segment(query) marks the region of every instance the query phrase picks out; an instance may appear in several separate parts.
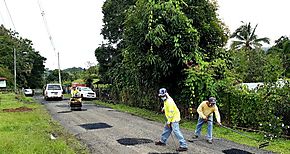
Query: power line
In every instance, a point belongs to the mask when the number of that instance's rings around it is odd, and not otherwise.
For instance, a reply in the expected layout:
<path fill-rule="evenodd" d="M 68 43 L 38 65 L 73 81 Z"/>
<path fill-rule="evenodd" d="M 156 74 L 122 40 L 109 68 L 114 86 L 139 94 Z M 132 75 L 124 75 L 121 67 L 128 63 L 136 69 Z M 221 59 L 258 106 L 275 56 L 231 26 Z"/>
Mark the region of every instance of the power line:
<path fill-rule="evenodd" d="M 46 28 L 47 33 L 49 37 L 49 39 L 55 53 L 56 53 L 56 49 L 54 44 L 53 39 L 50 33 L 48 26 L 47 21 L 45 17 L 45 13 L 42 8 L 40 2 L 40 0 L 38 0 L 38 4 L 43 20 L 44 23 Z M 59 82 L 61 85 L 61 80 L 60 65 L 59 56 L 59 52 L 57 52 L 58 64 L 58 70 L 59 78 Z"/>
<path fill-rule="evenodd" d="M 0 12 L 0 16 L 3 22 L 3 25 L 7 25 L 5 23 L 5 21 L 1 12 L 1 9 Z"/>
<path fill-rule="evenodd" d="M 16 61 L 17 59 L 16 54 L 17 56 L 16 51 L 16 50 L 17 49 L 13 48 L 14 62 L 14 92 L 17 93 L 17 83 L 16 79 L 17 77 L 17 73 L 16 69 L 17 71 L 17 67 L 16 63 L 18 61 Z M 14 28 L 15 32 L 17 32 L 16 28 L 11 15 L 9 9 L 5 0 L 4 1 L 8 14 L 9 14 L 9 17 L 11 21 Z"/>
<path fill-rule="evenodd" d="M 5 0 L 4 1 L 5 5 L 10 19 L 14 28 L 15 32 L 16 30 L 16 28 L 11 15 L 9 9 Z"/>
<path fill-rule="evenodd" d="M 47 22 L 45 15 L 45 13 L 42 8 L 39 0 L 38 1 L 38 5 L 42 16 L 43 20 L 47 33 L 49 37 L 50 42 L 53 48 L 54 52 L 56 52 L 56 49 L 54 44 L 53 39 L 50 33 Z"/>

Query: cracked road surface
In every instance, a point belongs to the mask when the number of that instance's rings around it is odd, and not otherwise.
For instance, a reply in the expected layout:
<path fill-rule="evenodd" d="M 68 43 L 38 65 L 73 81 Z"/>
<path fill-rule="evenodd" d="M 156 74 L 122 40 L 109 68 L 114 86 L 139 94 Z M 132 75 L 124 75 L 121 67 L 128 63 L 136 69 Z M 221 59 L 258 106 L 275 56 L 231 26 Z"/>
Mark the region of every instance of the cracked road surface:
<path fill-rule="evenodd" d="M 179 144 L 177 138 L 170 136 L 166 146 L 157 146 L 153 143 L 159 139 L 163 129 L 163 124 L 157 122 L 151 121 L 126 113 L 121 112 L 108 108 L 88 103 L 83 101 L 83 111 L 70 111 L 68 104 L 68 99 L 61 101 L 45 101 L 40 95 L 35 97 L 40 103 L 44 104 L 54 120 L 58 121 L 63 126 L 71 133 L 88 146 L 92 154 L 128 154 L 171 153 L 176 153 L 175 149 L 177 148 Z M 260 149 L 239 144 L 222 139 L 214 138 L 213 144 L 208 144 L 204 138 L 197 140 L 192 143 L 188 142 L 188 151 L 181 153 L 200 154 L 211 153 L 220 154 L 225 153 L 230 154 L 267 153 L 271 153 L 271 152 Z M 193 132 L 182 129 L 183 136 L 188 139 L 192 136 Z"/>

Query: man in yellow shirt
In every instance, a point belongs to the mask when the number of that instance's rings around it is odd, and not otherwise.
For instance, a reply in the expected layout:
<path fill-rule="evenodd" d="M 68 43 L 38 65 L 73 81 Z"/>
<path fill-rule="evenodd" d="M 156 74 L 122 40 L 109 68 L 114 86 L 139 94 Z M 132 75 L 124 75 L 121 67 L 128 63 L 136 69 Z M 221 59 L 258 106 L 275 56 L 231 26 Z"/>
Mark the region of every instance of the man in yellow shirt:
<path fill-rule="evenodd" d="M 162 110 L 164 110 L 167 121 L 164 127 L 163 133 L 162 133 L 160 141 L 156 142 L 155 141 L 155 145 L 159 145 L 163 146 L 166 145 L 168 139 L 172 131 L 173 131 L 180 144 L 179 148 L 176 149 L 176 151 L 186 151 L 188 150 L 186 141 L 185 140 L 179 128 L 180 114 L 179 110 L 176 105 L 172 98 L 170 97 L 165 88 L 161 88 L 158 95 L 162 100 L 164 102 L 164 106 Z"/>
<path fill-rule="evenodd" d="M 199 137 L 201 133 L 202 125 L 207 122 L 208 123 L 207 134 L 207 139 L 208 143 L 212 144 L 212 138 L 213 120 L 213 111 L 215 114 L 218 125 L 221 125 L 220 112 L 219 114 L 218 108 L 216 104 L 216 98 L 212 97 L 210 97 L 207 101 L 203 101 L 199 106 L 197 110 L 197 111 L 199 115 L 198 121 L 195 132 L 195 136 L 192 138 L 197 138 Z"/>
<path fill-rule="evenodd" d="M 78 97 L 78 95 L 79 91 L 75 88 L 77 87 L 72 87 L 71 94 L 72 97 Z"/>

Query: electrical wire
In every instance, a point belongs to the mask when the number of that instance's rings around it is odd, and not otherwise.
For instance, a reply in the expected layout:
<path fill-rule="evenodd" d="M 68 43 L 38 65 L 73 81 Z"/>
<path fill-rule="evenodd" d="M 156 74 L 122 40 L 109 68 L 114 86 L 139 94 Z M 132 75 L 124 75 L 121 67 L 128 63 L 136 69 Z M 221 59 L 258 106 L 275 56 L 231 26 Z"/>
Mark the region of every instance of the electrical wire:
<path fill-rule="evenodd" d="M 45 15 L 45 13 L 41 6 L 40 1 L 38 0 L 38 5 L 42 16 L 43 20 L 47 33 L 48 34 L 51 45 L 56 55 L 56 49 L 54 44 L 53 39 L 49 30 L 47 22 Z"/>
<path fill-rule="evenodd" d="M 6 0 L 4 0 L 5 5 L 10 19 L 15 31 L 16 31 L 16 28 L 11 15 L 9 9 L 7 5 Z"/>
<path fill-rule="evenodd" d="M 3 20 L 3 25 L 7 25 L 5 23 L 5 21 L 1 12 L 1 9 L 0 11 L 0 15 L 2 22 Z"/>
<path fill-rule="evenodd" d="M 44 23 L 46 28 L 47 33 L 49 37 L 50 42 L 55 54 L 56 54 L 56 49 L 54 44 L 53 39 L 50 33 L 48 26 L 47 21 L 45 17 L 45 13 L 42 8 L 40 2 L 40 0 L 38 0 L 38 4 L 43 20 Z M 59 82 L 61 85 L 61 78 L 60 67 L 59 52 L 57 52 L 58 66 Z"/>
<path fill-rule="evenodd" d="M 14 65 L 14 92 L 17 93 L 17 53 L 15 48 L 13 49 Z M 10 13 L 9 9 L 5 0 L 4 1 L 8 14 L 9 14 L 9 17 L 11 21 L 14 28 L 14 31 L 17 32 L 14 22 Z"/>

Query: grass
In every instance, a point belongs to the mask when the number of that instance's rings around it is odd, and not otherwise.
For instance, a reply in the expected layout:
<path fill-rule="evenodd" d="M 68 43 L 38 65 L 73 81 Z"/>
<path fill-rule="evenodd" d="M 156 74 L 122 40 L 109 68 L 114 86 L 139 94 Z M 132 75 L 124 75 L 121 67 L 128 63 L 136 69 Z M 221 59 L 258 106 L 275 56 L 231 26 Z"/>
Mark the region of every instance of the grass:
<path fill-rule="evenodd" d="M 156 112 L 138 108 L 134 107 L 130 107 L 123 104 L 115 104 L 107 103 L 99 101 L 96 101 L 96 104 L 103 106 L 109 107 L 115 109 L 119 111 L 125 112 L 151 120 L 160 122 L 164 123 L 164 115 Z M 258 142 L 252 139 L 243 136 L 224 128 L 220 127 L 214 126 L 214 130 L 213 132 L 214 136 L 218 137 L 219 138 L 223 138 L 237 143 L 246 145 L 254 147 L 258 147 L 258 145 L 264 142 Z M 263 149 L 283 154 L 290 154 L 290 140 L 279 138 L 280 139 L 275 139 L 270 141 L 270 145 L 264 148 Z M 193 132 L 196 126 L 197 121 L 195 121 L 181 120 L 180 125 L 181 127 L 185 129 L 190 130 Z M 239 131 L 244 134 L 258 140 L 263 140 L 263 134 L 261 134 L 250 132 L 246 132 L 238 130 Z M 203 130 L 202 131 L 204 135 L 206 132 L 206 126 L 203 126 Z"/>
<path fill-rule="evenodd" d="M 63 97 L 66 98 L 70 98 L 71 96 L 71 94 L 63 94 Z"/>
<path fill-rule="evenodd" d="M 17 96 L 11 93 L 5 93 L 7 94 L 0 93 L 0 142 L 0 153 L 14 153 L 18 154 L 35 153 L 64 153 L 68 154 L 81 153 L 89 153 L 86 147 L 83 145 L 75 138 L 67 132 L 59 124 L 52 120 L 50 116 L 47 112 L 42 105 L 34 102 L 32 98 L 30 98 L 18 95 Z M 3 109 L 19 108 L 20 107 L 24 107 L 33 108 L 33 111 L 23 112 L 4 112 Z M 50 139 L 50 134 L 53 133 L 57 135 L 57 139 L 53 140 Z"/>

